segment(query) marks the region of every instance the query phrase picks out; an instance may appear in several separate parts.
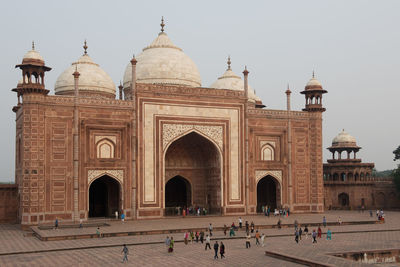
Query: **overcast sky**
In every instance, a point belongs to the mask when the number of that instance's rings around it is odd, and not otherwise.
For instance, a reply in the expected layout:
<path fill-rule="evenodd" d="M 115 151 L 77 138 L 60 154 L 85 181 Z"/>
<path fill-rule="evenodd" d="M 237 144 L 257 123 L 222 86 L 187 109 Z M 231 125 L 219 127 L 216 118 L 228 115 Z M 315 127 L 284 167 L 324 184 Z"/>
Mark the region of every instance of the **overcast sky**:
<path fill-rule="evenodd" d="M 166 34 L 196 63 L 202 78 L 202 86 L 207 87 L 217 79 L 226 69 L 226 57 L 231 54 L 233 71 L 240 75 L 245 65 L 249 66 L 249 82 L 268 109 L 286 109 L 285 90 L 289 82 L 292 92 L 292 108 L 300 111 L 304 106 L 304 96 L 300 94 L 314 69 L 317 78 L 328 92 L 324 97 L 323 103 L 327 110 L 323 116 L 324 163 L 331 156 L 326 149 L 334 138 L 343 128 L 357 139 L 357 144 L 363 148 L 358 155 L 365 162 L 374 162 L 378 171 L 396 167 L 392 152 L 400 143 L 400 119 L 398 106 L 400 99 L 399 77 L 400 65 L 400 1 L 337 0 L 333 1 L 204 1 L 98 1 L 5 1 L 0 11 L 1 55 L 0 68 L 2 87 L 0 100 L 1 138 L 0 181 L 14 181 L 15 137 L 15 115 L 11 109 L 17 102 L 16 93 L 11 92 L 21 77 L 21 72 L 13 67 L 20 63 L 24 54 L 30 49 L 32 40 L 48 65 L 54 69 L 46 75 L 46 86 L 54 95 L 54 84 L 58 76 L 83 53 L 82 45 L 85 38 L 88 42 L 88 53 L 113 79 L 118 84 L 133 53 L 137 54 L 155 39 L 160 29 L 160 17 L 165 16 Z"/>

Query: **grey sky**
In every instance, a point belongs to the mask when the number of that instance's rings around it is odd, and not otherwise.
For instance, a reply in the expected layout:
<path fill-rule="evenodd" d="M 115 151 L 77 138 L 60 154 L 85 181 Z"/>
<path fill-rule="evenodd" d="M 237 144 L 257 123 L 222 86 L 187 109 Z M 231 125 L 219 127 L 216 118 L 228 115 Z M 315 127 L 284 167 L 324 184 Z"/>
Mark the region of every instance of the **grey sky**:
<path fill-rule="evenodd" d="M 396 167 L 392 152 L 400 143 L 400 121 L 398 112 L 400 59 L 400 1 L 337 1 L 202 1 L 6 1 L 0 10 L 1 40 L 0 45 L 1 57 L 0 70 L 3 87 L 0 97 L 0 110 L 1 126 L 0 181 L 14 181 L 15 114 L 10 109 L 17 103 L 16 94 L 10 91 L 17 83 L 22 74 L 14 66 L 20 63 L 24 54 L 30 49 L 32 39 L 48 65 L 54 69 L 46 75 L 46 86 L 53 95 L 54 83 L 58 76 L 83 53 L 82 45 L 85 38 L 88 42 L 88 53 L 112 78 L 117 86 L 133 53 L 137 54 L 156 37 L 160 29 L 160 19 L 163 14 L 166 21 L 166 32 L 175 44 L 183 49 L 197 65 L 202 78 L 202 85 L 206 87 L 216 80 L 226 69 L 226 57 L 231 54 L 233 71 L 240 75 L 246 64 L 250 72 L 249 82 L 267 107 L 273 109 L 285 109 L 285 91 L 288 82 L 292 91 L 292 108 L 299 111 L 304 105 L 304 96 L 300 94 L 315 68 L 317 78 L 328 92 L 322 101 L 327 110 L 324 114 L 323 136 L 324 142 L 324 162 L 331 157 L 326 149 L 334 138 L 343 128 L 357 139 L 358 145 L 363 148 L 358 155 L 366 162 L 375 162 L 378 171 Z"/>

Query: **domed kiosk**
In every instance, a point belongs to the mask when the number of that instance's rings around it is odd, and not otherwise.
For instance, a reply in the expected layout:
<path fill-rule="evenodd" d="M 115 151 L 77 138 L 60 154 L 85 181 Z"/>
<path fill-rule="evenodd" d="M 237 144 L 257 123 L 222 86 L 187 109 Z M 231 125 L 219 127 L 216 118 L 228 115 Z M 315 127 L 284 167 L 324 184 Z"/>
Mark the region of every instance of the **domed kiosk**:
<path fill-rule="evenodd" d="M 342 160 L 341 155 L 343 151 L 347 151 L 347 161 L 348 159 L 349 161 L 351 152 L 355 153 L 354 154 L 354 159 L 356 159 L 356 153 L 362 148 L 358 146 L 357 146 L 355 138 L 343 130 L 332 140 L 332 144 L 331 147 L 328 147 L 328 150 L 332 152 L 333 158 L 335 161 L 335 153 L 338 152 L 338 160 Z"/>

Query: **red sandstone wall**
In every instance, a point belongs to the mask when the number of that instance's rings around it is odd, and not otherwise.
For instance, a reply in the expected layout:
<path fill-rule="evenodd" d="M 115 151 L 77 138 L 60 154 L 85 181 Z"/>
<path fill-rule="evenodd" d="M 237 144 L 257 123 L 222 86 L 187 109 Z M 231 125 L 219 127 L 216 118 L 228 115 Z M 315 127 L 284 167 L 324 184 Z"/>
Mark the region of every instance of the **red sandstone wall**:
<path fill-rule="evenodd" d="M 0 184 L 0 222 L 3 223 L 16 223 L 17 221 L 18 205 L 18 186 L 14 184 Z"/>

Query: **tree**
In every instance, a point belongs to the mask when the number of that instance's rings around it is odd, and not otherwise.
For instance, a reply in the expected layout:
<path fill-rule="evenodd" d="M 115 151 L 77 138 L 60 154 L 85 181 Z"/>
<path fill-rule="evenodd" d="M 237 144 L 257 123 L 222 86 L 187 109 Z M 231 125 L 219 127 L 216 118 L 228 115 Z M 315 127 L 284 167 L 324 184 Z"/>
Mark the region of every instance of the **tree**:
<path fill-rule="evenodd" d="M 393 152 L 393 153 L 395 156 L 394 161 L 399 160 L 400 158 L 400 144 Z"/>
<path fill-rule="evenodd" d="M 393 180 L 396 187 L 396 189 L 400 196 L 400 163 L 397 168 L 397 169 L 394 170 L 392 176 L 393 176 Z M 400 146 L 398 146 L 393 152 L 395 156 L 394 157 L 394 161 L 399 160 L 400 158 Z"/>

